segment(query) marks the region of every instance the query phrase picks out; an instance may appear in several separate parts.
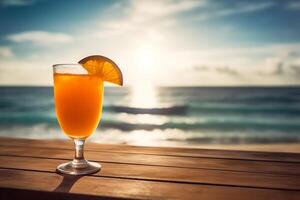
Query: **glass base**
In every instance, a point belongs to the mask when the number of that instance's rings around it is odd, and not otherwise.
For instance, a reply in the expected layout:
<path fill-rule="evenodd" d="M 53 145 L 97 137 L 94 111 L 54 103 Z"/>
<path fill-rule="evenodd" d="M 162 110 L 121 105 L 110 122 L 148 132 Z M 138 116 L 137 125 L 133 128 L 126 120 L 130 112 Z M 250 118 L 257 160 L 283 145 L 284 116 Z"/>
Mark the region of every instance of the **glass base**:
<path fill-rule="evenodd" d="M 64 174 L 75 175 L 85 175 L 94 173 L 98 172 L 101 168 L 101 165 L 98 163 L 94 162 L 90 162 L 86 160 L 76 160 L 74 159 L 73 161 L 61 164 L 57 167 L 57 171 Z"/>

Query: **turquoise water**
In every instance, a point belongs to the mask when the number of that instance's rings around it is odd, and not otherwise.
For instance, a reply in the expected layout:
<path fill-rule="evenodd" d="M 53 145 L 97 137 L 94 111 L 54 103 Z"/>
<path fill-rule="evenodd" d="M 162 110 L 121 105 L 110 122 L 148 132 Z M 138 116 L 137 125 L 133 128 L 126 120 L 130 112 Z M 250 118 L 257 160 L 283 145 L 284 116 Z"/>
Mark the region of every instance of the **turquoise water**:
<path fill-rule="evenodd" d="M 127 88 L 113 88 L 107 87 L 105 91 L 103 114 L 99 127 L 90 139 L 97 142 L 114 143 L 125 143 L 143 145 L 186 145 L 211 144 L 226 144 L 277 143 L 281 142 L 290 143 L 300 142 L 300 87 L 276 87 L 271 88 L 253 87 L 249 88 L 241 87 L 207 87 L 171 88 L 155 88 L 144 90 L 139 90 Z M 51 87 L 0 87 L 0 135 L 26 138 L 49 139 L 57 138 L 68 139 L 61 132 L 57 122 L 54 109 L 53 92 Z"/>

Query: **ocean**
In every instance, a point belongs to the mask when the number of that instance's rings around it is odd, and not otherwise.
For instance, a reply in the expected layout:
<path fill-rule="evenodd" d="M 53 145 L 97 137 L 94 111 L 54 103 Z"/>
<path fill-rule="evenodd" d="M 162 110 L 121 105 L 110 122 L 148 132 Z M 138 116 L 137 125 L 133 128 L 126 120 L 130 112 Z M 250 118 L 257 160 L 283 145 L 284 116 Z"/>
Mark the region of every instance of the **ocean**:
<path fill-rule="evenodd" d="M 203 144 L 259 144 L 282 143 L 300 143 L 300 87 L 171 87 L 149 88 L 128 88 L 106 87 L 105 90 L 103 110 L 101 121 L 96 131 L 88 140 L 101 143 L 124 143 L 134 145 L 173 146 L 199 146 Z M 55 113 L 52 87 L 0 87 L 0 136 L 41 139 L 68 139 L 59 127 Z"/>

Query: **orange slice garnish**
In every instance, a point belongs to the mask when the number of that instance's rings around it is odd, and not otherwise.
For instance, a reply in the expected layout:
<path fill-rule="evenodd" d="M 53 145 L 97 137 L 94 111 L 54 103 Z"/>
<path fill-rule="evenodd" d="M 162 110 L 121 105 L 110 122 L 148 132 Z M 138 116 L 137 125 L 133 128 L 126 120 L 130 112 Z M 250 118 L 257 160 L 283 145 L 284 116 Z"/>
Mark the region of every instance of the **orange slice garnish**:
<path fill-rule="evenodd" d="M 122 73 L 120 69 L 115 62 L 108 58 L 100 55 L 92 55 L 94 56 L 89 56 L 85 58 L 84 58 L 78 62 L 80 64 L 87 70 L 89 74 L 94 75 L 100 76 L 103 80 L 104 81 L 110 82 L 121 86 L 123 85 L 123 78 Z"/>

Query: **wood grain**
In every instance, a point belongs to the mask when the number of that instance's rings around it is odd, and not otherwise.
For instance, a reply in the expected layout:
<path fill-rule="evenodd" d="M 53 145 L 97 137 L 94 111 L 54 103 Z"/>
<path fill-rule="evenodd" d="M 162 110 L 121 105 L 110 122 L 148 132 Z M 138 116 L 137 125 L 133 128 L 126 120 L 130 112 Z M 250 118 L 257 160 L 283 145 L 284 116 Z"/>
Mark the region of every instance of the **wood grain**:
<path fill-rule="evenodd" d="M 296 153 L 282 153 L 278 152 L 274 153 L 266 152 L 244 151 L 228 150 L 215 150 L 211 149 L 189 148 L 158 147 L 136 146 L 129 145 L 107 144 L 102 144 L 90 143 L 88 142 L 86 146 L 86 150 L 103 152 L 102 151 L 121 153 L 143 154 L 156 155 L 182 156 L 189 157 L 219 158 L 250 160 L 271 161 L 300 162 L 300 154 Z M 29 139 L 9 138 L 0 137 L 0 145 L 9 146 L 20 146 L 43 147 L 47 146 L 48 148 L 63 149 L 73 149 L 73 143 L 69 140 L 64 141 L 62 140 L 33 140 Z"/>
<path fill-rule="evenodd" d="M 68 141 L 40 141 L 36 140 L 0 138 L 0 199 L 17 199 L 21 198 L 30 199 L 135 199 L 199 199 L 203 200 L 220 199 L 259 199 L 280 199 L 289 200 L 299 199 L 300 193 L 300 154 L 232 151 L 180 148 L 162 148 L 121 145 L 104 145 L 89 143 L 86 149 L 86 155 L 88 159 L 101 162 L 103 167 L 101 171 L 95 174 L 87 176 L 71 176 L 56 174 L 55 169 L 58 164 L 72 159 L 74 152 L 72 143 Z"/>
<path fill-rule="evenodd" d="M 120 197 L 138 199 L 185 199 L 220 200 L 228 199 L 235 200 L 239 199 L 250 200 L 270 199 L 275 200 L 279 199 L 294 200 L 299 199 L 300 192 L 296 191 L 274 190 L 266 189 L 220 186 L 212 185 L 192 184 L 174 183 L 151 181 L 132 180 L 126 179 L 111 178 L 86 176 L 82 177 L 77 177 L 63 176 L 54 173 L 38 172 L 19 170 L 14 170 L 0 169 L 0 187 L 4 187 L 29 190 L 40 191 L 55 192 L 95 196 Z"/>
<path fill-rule="evenodd" d="M 300 190 L 300 176 L 279 175 L 267 174 L 258 174 L 243 172 L 236 172 L 216 170 L 194 169 L 189 169 L 172 167 L 146 166 L 140 165 L 108 163 L 102 163 L 102 170 L 93 176 L 136 179 L 143 180 L 148 180 L 169 182 L 192 183 L 211 184 L 233 186 L 255 187 L 260 188 L 282 189 L 295 190 Z M 56 166 L 63 162 L 60 160 L 50 159 L 32 158 L 18 157 L 0 156 L 0 168 L 32 170 L 46 172 L 55 172 Z"/>
<path fill-rule="evenodd" d="M 260 173 L 281 174 L 300 175 L 300 163 L 275 162 L 269 161 L 261 161 L 226 159 L 205 158 L 185 157 L 168 156 L 135 154 L 102 152 L 86 151 L 86 158 L 92 160 L 100 162 L 120 163 L 127 164 L 133 164 L 157 166 L 179 167 L 183 168 L 202 169 L 209 169 L 233 171 Z M 73 158 L 74 154 L 73 150 L 63 149 L 24 147 L 4 146 L 0 146 L 0 155 L 33 157 L 44 158 L 48 158 L 70 160 Z"/>
<path fill-rule="evenodd" d="M 8 188 L 1 188 L 0 186 L 0 199 L 2 200 L 6 200 L 10 199 L 14 200 L 23 199 L 46 200 L 124 200 L 133 199 L 131 198 L 110 197 L 105 196 L 97 195 L 99 196 L 84 194 L 86 195 L 68 193 L 56 192 L 39 191 L 35 190 L 20 189 Z"/>

